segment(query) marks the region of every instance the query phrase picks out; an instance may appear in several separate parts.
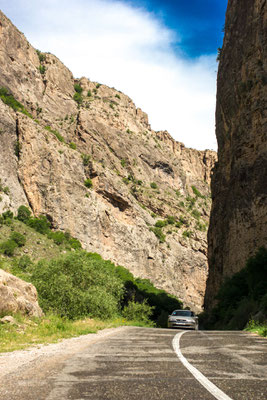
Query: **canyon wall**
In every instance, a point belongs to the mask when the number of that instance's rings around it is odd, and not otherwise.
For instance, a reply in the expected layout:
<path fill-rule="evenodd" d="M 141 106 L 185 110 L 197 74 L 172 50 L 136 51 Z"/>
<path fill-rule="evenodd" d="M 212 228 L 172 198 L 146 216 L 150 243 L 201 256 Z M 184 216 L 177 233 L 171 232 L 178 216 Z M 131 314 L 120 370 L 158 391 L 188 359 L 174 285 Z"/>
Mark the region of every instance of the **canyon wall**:
<path fill-rule="evenodd" d="M 226 16 L 224 41 L 219 57 L 216 116 L 216 133 L 218 144 L 218 162 L 215 167 L 212 183 L 212 194 L 213 202 L 208 239 L 209 275 L 205 303 L 206 310 L 214 305 L 216 292 L 225 277 L 232 275 L 244 267 L 248 258 L 254 254 L 260 246 L 267 246 L 267 115 L 266 111 L 267 83 L 267 0 L 247 0 L 243 2 L 236 0 L 229 0 Z"/>

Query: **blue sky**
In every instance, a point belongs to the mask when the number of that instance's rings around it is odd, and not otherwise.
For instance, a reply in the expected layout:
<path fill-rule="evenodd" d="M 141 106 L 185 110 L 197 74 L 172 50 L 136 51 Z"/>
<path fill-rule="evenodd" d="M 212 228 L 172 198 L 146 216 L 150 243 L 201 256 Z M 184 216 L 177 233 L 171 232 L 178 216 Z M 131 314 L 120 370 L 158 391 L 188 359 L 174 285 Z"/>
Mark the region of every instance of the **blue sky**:
<path fill-rule="evenodd" d="M 187 146 L 199 149 L 217 149 L 215 135 L 215 109 L 217 64 L 216 62 L 217 48 L 221 46 L 223 36 L 222 29 L 224 22 L 227 0 L 135 0 L 45 0 L 1 0 L 0 8 L 24 34 L 33 46 L 41 50 L 50 52 L 58 56 L 73 73 L 75 77 L 85 76 L 94 81 L 103 83 L 122 91 L 133 99 L 136 105 L 148 113 L 153 130 L 168 130 L 175 139 L 182 142 Z"/>
<path fill-rule="evenodd" d="M 143 7 L 151 12 L 155 13 L 163 22 L 167 26 L 177 32 L 177 38 L 180 37 L 181 41 L 177 40 L 177 51 L 183 51 L 186 56 L 194 58 L 204 54 L 214 54 L 217 48 L 221 46 L 223 37 L 222 28 L 224 24 L 225 14 L 228 0 L 143 0 L 133 1 L 129 0 L 128 3 L 133 5 Z"/>

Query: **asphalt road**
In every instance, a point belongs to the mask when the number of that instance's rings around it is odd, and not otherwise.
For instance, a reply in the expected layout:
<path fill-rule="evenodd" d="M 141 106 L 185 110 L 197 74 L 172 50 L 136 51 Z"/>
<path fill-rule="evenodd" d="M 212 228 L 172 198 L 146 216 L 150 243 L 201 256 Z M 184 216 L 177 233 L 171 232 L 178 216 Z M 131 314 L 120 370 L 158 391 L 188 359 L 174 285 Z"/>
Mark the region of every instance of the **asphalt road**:
<path fill-rule="evenodd" d="M 173 400 L 210 400 L 215 399 L 250 400 L 267 399 L 267 340 L 245 332 L 191 331 L 181 334 L 179 330 L 128 327 L 114 332 L 108 336 L 103 336 L 74 353 L 53 363 L 52 357 L 44 362 L 36 360 L 34 364 L 12 377 L 13 387 L 7 382 L 4 400 L 63 400 L 67 399 L 74 400 Z M 188 368 L 188 363 L 196 373 L 196 378 Z M 210 393 L 202 382 L 212 389 Z M 177 351 L 181 351 L 180 360 Z"/>

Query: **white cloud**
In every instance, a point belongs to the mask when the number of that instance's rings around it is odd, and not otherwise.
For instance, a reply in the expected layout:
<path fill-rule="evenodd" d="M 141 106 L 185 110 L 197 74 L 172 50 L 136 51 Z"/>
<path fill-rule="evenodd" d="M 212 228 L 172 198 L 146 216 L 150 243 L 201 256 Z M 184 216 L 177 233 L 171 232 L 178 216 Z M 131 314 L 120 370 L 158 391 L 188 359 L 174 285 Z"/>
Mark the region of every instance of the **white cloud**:
<path fill-rule="evenodd" d="M 48 0 L 44 2 L 39 0 L 13 0 L 10 6 L 10 0 L 4 0 L 2 9 L 26 36 L 35 47 L 55 54 L 66 64 L 76 77 L 86 76 L 93 80 L 115 87 L 130 96 L 138 106 L 148 113 L 152 128 L 156 130 L 168 130 L 176 140 L 184 142 L 186 146 L 202 149 L 209 148 L 217 149 L 214 123 L 216 78 L 216 56 L 202 57 L 193 61 L 184 59 L 172 51 L 172 43 L 177 40 L 176 33 L 168 29 L 152 14 L 143 9 L 130 6 L 122 1 L 104 0 Z"/>

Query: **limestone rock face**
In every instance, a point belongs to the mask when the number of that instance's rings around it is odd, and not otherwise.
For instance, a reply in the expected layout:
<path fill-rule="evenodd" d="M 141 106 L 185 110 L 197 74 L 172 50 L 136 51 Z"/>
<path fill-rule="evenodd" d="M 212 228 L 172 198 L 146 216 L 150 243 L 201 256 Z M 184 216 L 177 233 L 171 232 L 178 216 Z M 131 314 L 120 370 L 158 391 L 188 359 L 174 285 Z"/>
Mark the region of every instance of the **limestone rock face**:
<path fill-rule="evenodd" d="M 0 313 L 13 313 L 20 312 L 27 315 L 40 317 L 42 315 L 42 311 L 38 304 L 37 293 L 36 289 L 33 285 L 22 280 L 0 269 Z"/>
<path fill-rule="evenodd" d="M 2 26 L 0 37 L 0 86 L 7 88 L 18 101 L 32 114 L 33 118 L 14 111 L 0 101 L 0 126 L 1 132 L 0 167 L 2 186 L 9 186 L 10 193 L 1 193 L 0 211 L 10 208 L 14 211 L 22 204 L 28 205 L 35 215 L 46 214 L 55 229 L 70 231 L 71 235 L 78 238 L 85 248 L 126 267 L 136 276 L 150 279 L 158 288 L 162 288 L 183 300 L 184 304 L 198 311 L 202 309 L 207 273 L 207 228 L 211 203 L 209 187 L 211 171 L 216 160 L 216 152 L 189 149 L 174 140 L 168 132 L 155 132 L 150 127 L 147 114 L 135 106 L 129 97 L 118 91 L 83 78 L 75 80 L 69 70 L 53 55 L 36 52 L 5 16 L 1 15 Z M 169 216 L 176 217 L 160 230 L 163 235 L 160 239 L 154 223 Z M 93 184 L 91 188 L 86 187 L 85 182 L 89 178 Z"/>
<path fill-rule="evenodd" d="M 267 197 L 267 142 L 266 138 L 267 118 L 266 108 L 267 88 L 267 4 L 265 0 L 249 0 L 244 3 L 236 0 L 229 0 L 226 17 L 224 42 L 220 58 L 218 78 L 216 121 L 216 132 L 218 143 L 218 160 L 212 180 L 212 191 L 213 203 L 209 233 L 209 277 L 207 285 L 206 302 L 206 309 L 214 305 L 214 297 L 224 277 L 230 276 L 244 267 L 248 258 L 254 254 L 260 246 L 267 246 L 267 215 L 266 211 Z"/>

